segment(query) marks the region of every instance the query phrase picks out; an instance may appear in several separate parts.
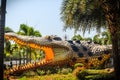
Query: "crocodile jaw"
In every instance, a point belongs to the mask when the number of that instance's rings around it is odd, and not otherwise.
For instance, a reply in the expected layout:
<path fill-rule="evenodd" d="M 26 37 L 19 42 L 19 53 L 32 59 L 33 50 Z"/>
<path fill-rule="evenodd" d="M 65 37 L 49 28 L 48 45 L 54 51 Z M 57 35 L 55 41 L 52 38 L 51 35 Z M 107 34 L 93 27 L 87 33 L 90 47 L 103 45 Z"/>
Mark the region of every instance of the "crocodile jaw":
<path fill-rule="evenodd" d="M 45 60 L 56 60 L 54 61 L 65 60 L 66 58 L 70 58 L 68 56 L 68 54 L 72 53 L 70 52 L 71 50 L 69 48 L 69 44 L 63 41 L 50 41 L 45 37 L 40 38 L 42 37 L 40 37 L 24 36 L 13 33 L 5 33 L 5 37 L 7 40 L 11 40 L 16 42 L 18 44 L 23 46 L 27 46 L 33 48 L 33 49 L 37 49 L 41 50 L 41 49 L 45 51 Z"/>

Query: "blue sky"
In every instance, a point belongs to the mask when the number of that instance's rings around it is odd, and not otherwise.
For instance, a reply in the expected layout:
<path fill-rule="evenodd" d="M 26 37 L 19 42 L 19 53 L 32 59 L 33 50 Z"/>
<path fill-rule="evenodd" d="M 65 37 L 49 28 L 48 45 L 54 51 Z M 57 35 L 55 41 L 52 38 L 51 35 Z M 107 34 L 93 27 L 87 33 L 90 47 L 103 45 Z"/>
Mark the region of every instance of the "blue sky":
<path fill-rule="evenodd" d="M 7 0 L 7 7 L 6 22 L 6 26 L 7 26 L 14 30 L 15 32 L 19 30 L 19 28 L 20 24 L 24 24 L 23 23 L 28 25 L 29 26 L 35 27 L 34 28 L 35 30 L 39 30 L 41 32 L 42 36 L 49 35 L 57 35 L 63 38 L 65 34 L 66 35 L 67 35 L 69 40 L 73 35 L 74 31 L 69 29 L 65 31 L 63 31 L 63 27 L 64 25 L 60 18 L 61 17 L 60 12 L 62 1 L 63 0 Z M 93 33 L 95 36 L 95 31 L 91 32 L 91 34 L 87 33 L 86 32 L 85 37 L 93 37 Z M 78 34 L 82 35 L 82 32 L 78 32 Z"/>

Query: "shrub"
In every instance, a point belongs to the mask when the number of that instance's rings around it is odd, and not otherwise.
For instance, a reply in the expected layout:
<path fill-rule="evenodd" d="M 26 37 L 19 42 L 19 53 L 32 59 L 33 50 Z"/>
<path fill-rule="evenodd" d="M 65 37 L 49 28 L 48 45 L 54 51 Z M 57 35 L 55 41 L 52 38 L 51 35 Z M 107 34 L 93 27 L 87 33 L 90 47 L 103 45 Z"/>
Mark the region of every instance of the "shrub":
<path fill-rule="evenodd" d="M 65 74 L 71 73 L 72 71 L 72 69 L 68 68 L 62 68 L 62 71 L 61 69 L 60 73 Z"/>
<path fill-rule="evenodd" d="M 76 63 L 74 66 L 74 68 L 81 67 L 83 67 L 85 65 L 81 63 Z"/>
<path fill-rule="evenodd" d="M 80 71 L 84 69 L 85 68 L 79 67 L 78 67 L 74 69 L 73 74 L 74 75 L 76 76 Z"/>
<path fill-rule="evenodd" d="M 41 75 L 45 75 L 45 71 L 43 70 L 37 70 L 38 74 Z"/>
<path fill-rule="evenodd" d="M 114 76 L 113 73 L 106 72 L 105 70 L 91 70 L 87 69 L 85 70 L 79 71 L 76 75 L 79 80 L 114 80 Z"/>
<path fill-rule="evenodd" d="M 51 74 L 51 72 L 52 71 L 48 70 L 46 72 L 47 76 L 49 74 Z"/>
<path fill-rule="evenodd" d="M 88 75 L 87 71 L 85 70 L 83 70 L 77 73 L 76 74 L 77 78 L 81 80 L 85 80 L 85 76 Z"/>
<path fill-rule="evenodd" d="M 23 72 L 22 76 L 33 76 L 37 74 L 33 71 L 28 71 L 24 73 Z"/>

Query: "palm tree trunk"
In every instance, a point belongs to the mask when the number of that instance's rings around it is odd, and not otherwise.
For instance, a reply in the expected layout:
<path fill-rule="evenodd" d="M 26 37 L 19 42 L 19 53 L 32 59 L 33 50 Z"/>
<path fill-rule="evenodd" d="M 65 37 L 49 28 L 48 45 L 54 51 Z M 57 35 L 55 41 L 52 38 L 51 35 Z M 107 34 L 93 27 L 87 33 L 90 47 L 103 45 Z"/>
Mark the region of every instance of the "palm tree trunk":
<path fill-rule="evenodd" d="M 111 32 L 112 46 L 112 50 L 113 60 L 115 72 L 115 76 L 116 80 L 120 80 L 120 55 L 118 47 L 118 35 L 116 30 L 112 32 Z M 113 32 L 114 32 L 114 33 L 113 34 Z"/>
<path fill-rule="evenodd" d="M 118 37 L 119 37 L 118 33 L 119 29 L 118 28 L 119 26 L 117 22 L 119 22 L 115 19 L 117 19 L 117 15 L 118 15 L 120 14 L 112 13 L 115 15 L 112 15 L 113 19 L 112 18 L 112 23 L 109 21 L 111 21 L 109 18 L 108 22 L 111 35 L 112 45 L 112 51 L 113 55 L 112 53 L 113 57 L 113 60 L 115 72 L 115 76 L 116 80 L 120 80 L 120 55 L 118 47 Z M 109 16 L 111 16 L 110 14 Z"/>
<path fill-rule="evenodd" d="M 0 66 L 1 64 L 0 69 L 0 76 L 1 80 L 3 80 L 3 79 L 4 72 L 3 67 L 4 69 L 3 62 L 4 57 L 3 59 L 4 51 L 4 31 L 5 23 L 5 19 L 6 5 L 6 0 L 1 0 L 1 5 L 0 18 Z"/>
<path fill-rule="evenodd" d="M 120 5 L 117 4 L 120 2 L 119 0 L 112 0 L 104 1 L 106 0 L 101 0 L 102 4 L 102 7 L 106 14 L 106 17 L 108 24 L 109 29 L 111 34 L 112 48 L 113 63 L 115 71 L 115 80 L 120 80 L 120 55 L 118 47 L 118 40 L 119 36 L 118 33 L 120 29 L 119 26 L 120 28 L 119 23 L 120 23 L 119 16 L 119 7 L 117 6 L 120 6 Z"/>

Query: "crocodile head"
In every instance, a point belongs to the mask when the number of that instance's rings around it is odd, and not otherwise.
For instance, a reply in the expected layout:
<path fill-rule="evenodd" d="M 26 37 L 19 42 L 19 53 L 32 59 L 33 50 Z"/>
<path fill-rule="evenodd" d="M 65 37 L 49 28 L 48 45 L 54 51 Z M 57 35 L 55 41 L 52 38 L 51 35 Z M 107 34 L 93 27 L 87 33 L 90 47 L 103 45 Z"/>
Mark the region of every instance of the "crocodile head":
<path fill-rule="evenodd" d="M 20 35 L 13 33 L 5 33 L 5 36 L 6 40 L 11 40 L 18 44 L 22 46 L 26 46 L 30 47 L 34 49 L 44 50 L 45 52 L 45 60 L 55 60 L 55 61 L 59 60 L 63 60 L 67 58 L 71 57 L 71 55 L 68 55 L 74 52 L 72 51 L 69 43 L 65 41 L 63 41 L 60 37 L 54 36 L 37 37 L 31 36 L 26 36 Z"/>

